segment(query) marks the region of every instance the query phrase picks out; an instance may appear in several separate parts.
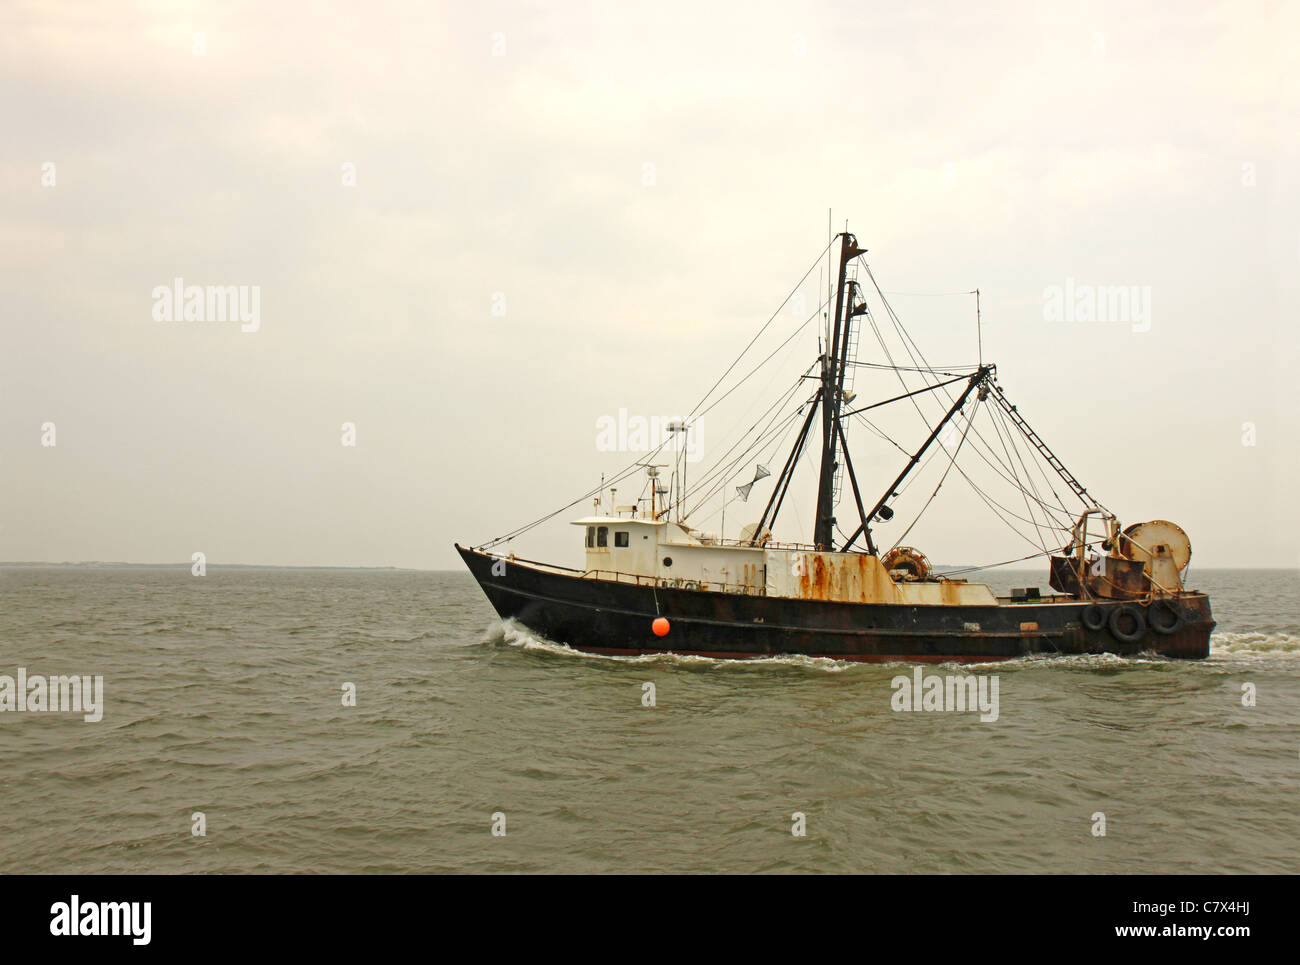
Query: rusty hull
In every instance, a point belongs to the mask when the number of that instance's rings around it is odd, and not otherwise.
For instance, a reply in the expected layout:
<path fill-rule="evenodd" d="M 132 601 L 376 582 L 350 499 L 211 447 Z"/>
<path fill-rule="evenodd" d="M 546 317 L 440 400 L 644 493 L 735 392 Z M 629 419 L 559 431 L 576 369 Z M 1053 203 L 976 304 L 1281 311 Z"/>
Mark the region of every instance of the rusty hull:
<path fill-rule="evenodd" d="M 547 638 L 585 651 L 610 654 L 681 653 L 727 658 L 748 658 L 795 654 L 863 661 L 946 662 L 1007 660 L 1033 654 L 1152 653 L 1168 657 L 1196 659 L 1208 656 L 1210 633 L 1215 625 L 1206 595 L 1186 592 L 1174 598 L 1185 620 L 1179 631 L 1164 636 L 1149 628 L 1136 642 L 1120 642 L 1105 628 L 1091 632 L 1081 623 L 1084 609 L 1099 605 L 1107 617 L 1114 608 L 1141 604 L 1068 600 L 1000 601 L 993 605 L 925 605 L 843 602 L 669 588 L 570 575 L 511 561 L 502 569 L 495 558 L 460 546 L 456 548 L 497 612 Z M 816 573 L 815 565 L 808 573 L 810 586 L 834 586 L 834 572 Z M 670 632 L 656 638 L 650 625 L 660 615 L 670 620 Z"/>
<path fill-rule="evenodd" d="M 894 584 L 877 558 L 863 554 L 835 554 L 818 552 L 802 554 L 797 589 L 798 598 L 809 600 L 867 603 L 895 602 L 897 596 Z"/>

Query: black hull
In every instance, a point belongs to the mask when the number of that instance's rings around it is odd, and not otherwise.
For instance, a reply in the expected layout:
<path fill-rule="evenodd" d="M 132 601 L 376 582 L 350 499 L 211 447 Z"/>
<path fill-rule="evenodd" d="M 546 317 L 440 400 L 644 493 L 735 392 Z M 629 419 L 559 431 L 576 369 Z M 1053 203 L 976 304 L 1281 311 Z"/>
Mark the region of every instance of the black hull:
<path fill-rule="evenodd" d="M 1215 625 L 1206 595 L 1188 592 L 1176 600 L 1184 622 L 1175 632 L 1163 634 L 1149 628 L 1135 641 L 1121 641 L 1106 628 L 1091 631 L 1082 623 L 1089 601 L 1003 603 L 997 606 L 862 604 L 689 590 L 585 578 L 494 557 L 458 546 L 457 550 L 499 615 L 516 621 L 547 639 L 589 652 L 627 656 L 668 652 L 726 658 L 750 658 L 795 654 L 855 661 L 978 662 L 1012 659 L 1032 654 L 1156 654 L 1173 658 L 1198 659 L 1208 657 L 1210 632 Z M 651 625 L 658 615 L 668 618 L 671 628 L 665 637 L 655 636 Z M 1100 603 L 1105 614 L 1122 603 Z"/>

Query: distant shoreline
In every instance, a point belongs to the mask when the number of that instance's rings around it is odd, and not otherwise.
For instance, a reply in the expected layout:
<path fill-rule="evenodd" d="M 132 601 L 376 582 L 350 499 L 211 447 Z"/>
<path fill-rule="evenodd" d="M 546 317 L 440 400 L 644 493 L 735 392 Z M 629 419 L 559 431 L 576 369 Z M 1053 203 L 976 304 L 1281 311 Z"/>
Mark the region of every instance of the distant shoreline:
<path fill-rule="evenodd" d="M 142 563 L 87 561 L 71 562 L 25 561 L 0 561 L 0 567 L 23 568 L 110 569 L 167 569 L 190 570 L 194 564 L 189 562 L 173 563 Z M 414 568 L 393 566 L 305 565 L 217 563 L 206 563 L 207 569 L 236 570 L 300 570 L 410 572 L 448 572 L 452 570 L 426 570 Z"/>

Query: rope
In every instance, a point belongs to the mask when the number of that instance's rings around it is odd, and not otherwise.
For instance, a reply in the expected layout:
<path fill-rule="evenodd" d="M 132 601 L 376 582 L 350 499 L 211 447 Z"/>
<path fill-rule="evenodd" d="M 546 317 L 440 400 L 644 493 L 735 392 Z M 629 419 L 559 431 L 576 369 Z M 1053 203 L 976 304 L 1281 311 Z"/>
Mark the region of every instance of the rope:
<path fill-rule="evenodd" d="M 819 267 L 822 257 L 831 246 L 832 242 L 819 252 L 812 264 L 742 351 L 704 395 L 683 422 L 689 422 L 697 413 L 701 416 L 708 412 L 746 381 L 801 331 L 820 311 L 820 304 L 817 311 L 805 321 L 763 361 L 703 412 L 699 411 L 709 397 L 734 369 L 768 328 L 815 268 Z M 604 486 L 609 486 L 626 478 L 638 468 L 640 464 L 658 454 L 669 443 L 667 438 L 658 446 L 623 469 L 612 479 L 593 489 L 571 502 L 531 522 L 518 527 L 474 548 L 481 550 L 490 548 L 512 539 L 571 509 L 598 494 Z"/>
<path fill-rule="evenodd" d="M 813 269 L 819 267 L 822 257 L 831 247 L 832 241 L 819 252 L 813 263 L 783 300 L 778 307 L 723 374 L 705 394 L 686 418 L 691 419 L 712 393 L 725 379 L 766 330 L 808 277 Z"/>
<path fill-rule="evenodd" d="M 942 572 L 940 576 L 947 577 L 957 574 L 970 573 L 1026 561 L 1059 552 L 1055 548 L 1018 558 L 998 563 L 958 568 Z M 1100 538 L 1084 543 L 1085 547 L 1100 544 L 1104 538 Z"/>
<path fill-rule="evenodd" d="M 981 402 L 976 398 L 974 407 L 966 420 L 966 426 L 958 443 L 951 454 L 950 461 L 934 490 L 930 496 L 907 528 L 890 547 L 891 551 L 901 544 L 920 519 L 938 493 L 945 481 L 949 473 L 956 463 L 956 458 L 962 447 L 973 423 L 973 419 Z"/>

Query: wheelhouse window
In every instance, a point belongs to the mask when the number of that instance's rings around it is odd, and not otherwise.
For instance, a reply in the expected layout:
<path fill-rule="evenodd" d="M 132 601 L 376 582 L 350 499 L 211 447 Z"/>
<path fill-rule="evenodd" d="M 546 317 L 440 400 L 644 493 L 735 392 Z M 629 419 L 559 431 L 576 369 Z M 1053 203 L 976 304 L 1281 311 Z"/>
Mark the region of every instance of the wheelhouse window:
<path fill-rule="evenodd" d="M 589 549 L 594 546 L 595 538 L 595 527 L 589 526 L 586 529 L 586 545 Z"/>
<path fill-rule="evenodd" d="M 629 546 L 629 531 L 615 531 L 615 547 L 625 547 Z"/>
<path fill-rule="evenodd" d="M 596 533 L 596 544 L 598 548 L 608 548 L 608 527 L 598 527 Z"/>

